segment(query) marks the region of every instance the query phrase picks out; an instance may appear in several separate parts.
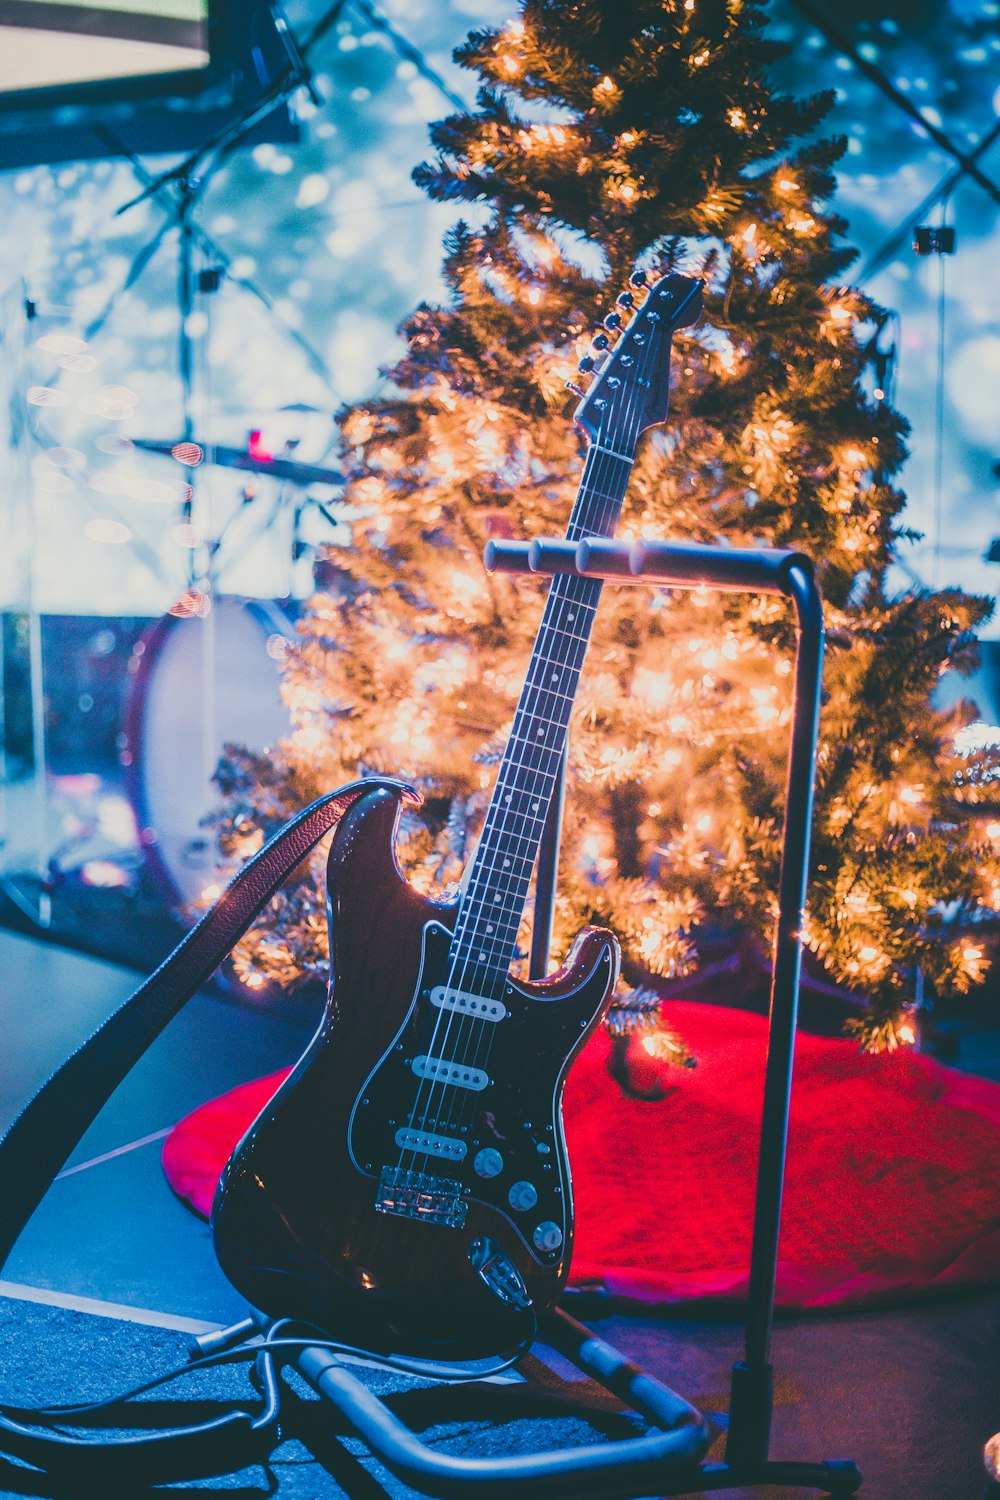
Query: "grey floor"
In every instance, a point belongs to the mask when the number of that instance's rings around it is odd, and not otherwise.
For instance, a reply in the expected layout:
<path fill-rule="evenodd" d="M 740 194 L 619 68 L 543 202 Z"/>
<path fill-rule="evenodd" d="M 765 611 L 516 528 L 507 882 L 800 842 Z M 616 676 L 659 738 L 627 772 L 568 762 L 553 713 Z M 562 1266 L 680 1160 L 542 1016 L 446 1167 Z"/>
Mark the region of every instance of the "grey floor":
<path fill-rule="evenodd" d="M 192 1001 L 134 1071 L 87 1135 L 4 1267 L 0 1290 L 0 1389 L 7 1400 L 30 1402 L 104 1394 L 184 1358 L 184 1329 L 230 1323 L 243 1315 L 242 1305 L 214 1264 L 207 1228 L 179 1205 L 167 1188 L 158 1164 L 161 1134 L 193 1106 L 232 1085 L 294 1059 L 308 1034 L 302 1013 L 255 1012 L 206 994 Z M 854 1458 L 865 1474 L 864 1500 L 978 1500 L 988 1492 L 981 1465 L 982 1443 L 1000 1427 L 1000 1296 L 998 1292 L 876 1313 L 780 1322 L 773 1342 L 778 1378 L 772 1457 L 793 1459 Z M 0 931 L 0 1027 L 4 1059 L 0 1081 L 0 1124 L 5 1124 L 59 1060 L 130 992 L 137 978 L 123 969 Z M 610 1316 L 598 1307 L 593 1326 L 654 1374 L 660 1375 L 713 1417 L 723 1441 L 730 1365 L 740 1356 L 740 1327 L 728 1320 Z M 312 1407 L 302 1417 L 309 1447 L 289 1440 L 276 1454 L 272 1478 L 283 1497 L 373 1499 L 414 1493 L 385 1474 L 357 1443 L 329 1444 L 329 1417 Z M 511 1392 L 494 1389 L 464 1394 L 402 1392 L 416 1418 L 435 1422 L 435 1439 L 464 1451 L 538 1447 L 561 1440 L 551 1418 L 536 1413 L 505 1429 L 498 1424 Z M 258 1496 L 269 1491 L 264 1471 L 251 1469 L 229 1479 L 179 1488 Z M 0 1495 L 48 1493 L 45 1488 L 0 1467 Z M 223 1371 L 204 1379 L 207 1395 L 227 1395 L 240 1377 Z M 985 1033 L 974 1049 L 992 1071 L 991 1038 Z M 753 1492 L 778 1500 L 805 1492 L 773 1489 Z M 535 1370 L 543 1385 L 551 1380 L 541 1364 Z"/>

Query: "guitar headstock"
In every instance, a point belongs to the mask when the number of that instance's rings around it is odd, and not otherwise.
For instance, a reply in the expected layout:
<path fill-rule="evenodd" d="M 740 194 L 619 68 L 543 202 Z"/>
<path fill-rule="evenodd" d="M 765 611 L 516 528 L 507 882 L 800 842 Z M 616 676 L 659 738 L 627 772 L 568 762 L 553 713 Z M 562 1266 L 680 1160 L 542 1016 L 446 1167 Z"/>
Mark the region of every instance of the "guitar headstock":
<path fill-rule="evenodd" d="M 574 416 L 593 441 L 630 454 L 641 432 L 664 421 L 668 410 L 670 349 L 673 330 L 697 322 L 702 306 L 702 283 L 696 279 L 670 273 L 652 284 L 644 272 L 636 272 L 631 279 L 631 289 L 617 298 L 617 309 L 607 316 L 594 339 L 594 355 L 580 361 L 583 373 L 595 372 Z"/>

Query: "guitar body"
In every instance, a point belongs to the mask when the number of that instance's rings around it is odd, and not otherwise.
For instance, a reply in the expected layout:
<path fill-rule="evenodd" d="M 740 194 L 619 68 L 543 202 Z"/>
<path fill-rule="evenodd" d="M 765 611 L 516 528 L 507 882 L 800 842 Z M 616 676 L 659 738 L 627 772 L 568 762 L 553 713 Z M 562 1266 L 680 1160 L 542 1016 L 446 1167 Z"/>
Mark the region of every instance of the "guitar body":
<path fill-rule="evenodd" d="M 337 827 L 330 855 L 331 992 L 322 1023 L 300 1063 L 239 1144 L 220 1181 L 211 1223 L 222 1270 L 250 1303 L 270 1314 L 317 1323 L 337 1340 L 366 1350 L 442 1360 L 471 1360 L 514 1350 L 531 1331 L 530 1313 L 553 1305 L 568 1273 L 572 1234 L 571 1184 L 561 1118 L 562 1087 L 569 1063 L 606 1009 L 620 962 L 614 936 L 594 928 L 580 933 L 565 967 L 540 983 L 508 979 L 498 997 L 463 991 L 449 972 L 448 955 L 458 904 L 432 903 L 409 887 L 394 859 L 400 793 L 380 787 L 358 799 Z"/>

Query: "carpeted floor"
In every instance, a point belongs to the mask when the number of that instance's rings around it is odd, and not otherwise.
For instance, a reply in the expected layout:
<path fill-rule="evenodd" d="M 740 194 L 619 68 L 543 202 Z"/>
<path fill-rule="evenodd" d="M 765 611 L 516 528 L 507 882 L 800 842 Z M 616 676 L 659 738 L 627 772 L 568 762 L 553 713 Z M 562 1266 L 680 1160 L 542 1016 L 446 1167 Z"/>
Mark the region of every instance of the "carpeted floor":
<path fill-rule="evenodd" d="M 981 1445 L 1000 1407 L 995 1376 L 1000 1333 L 1000 1293 L 919 1308 L 783 1322 L 776 1332 L 777 1383 L 772 1456 L 787 1459 L 855 1458 L 865 1477 L 859 1500 L 985 1500 L 988 1490 L 981 1466 Z M 186 1340 L 179 1332 L 0 1298 L 0 1395 L 28 1403 L 96 1399 L 186 1360 Z M 564 1407 L 566 1399 L 600 1401 L 593 1387 L 561 1384 L 569 1369 L 547 1350 L 526 1364 L 532 1385 L 481 1385 L 445 1391 L 392 1375 L 365 1376 L 381 1395 L 393 1394 L 392 1407 L 436 1446 L 464 1454 L 526 1452 L 617 1435 L 606 1407 L 590 1422 Z M 260 1500 L 416 1500 L 416 1493 L 390 1475 L 355 1438 L 341 1441 L 335 1416 L 303 1387 L 287 1406 L 288 1436 L 274 1454 L 270 1477 L 257 1465 L 231 1475 L 172 1486 L 155 1494 L 204 1494 Z M 727 1320 L 591 1318 L 595 1331 L 701 1406 L 719 1435 L 712 1457 L 722 1457 L 730 1364 L 739 1351 L 739 1329 Z M 246 1375 L 240 1370 L 224 1369 L 186 1377 L 170 1396 L 157 1395 L 150 1413 L 181 1422 L 206 1415 L 212 1402 L 247 1399 Z M 0 1461 L 0 1496 L 51 1496 L 53 1500 L 140 1500 L 139 1494 L 96 1496 L 86 1488 L 59 1491 L 51 1482 Z M 799 1500 L 808 1490 L 718 1491 L 724 1500 Z"/>

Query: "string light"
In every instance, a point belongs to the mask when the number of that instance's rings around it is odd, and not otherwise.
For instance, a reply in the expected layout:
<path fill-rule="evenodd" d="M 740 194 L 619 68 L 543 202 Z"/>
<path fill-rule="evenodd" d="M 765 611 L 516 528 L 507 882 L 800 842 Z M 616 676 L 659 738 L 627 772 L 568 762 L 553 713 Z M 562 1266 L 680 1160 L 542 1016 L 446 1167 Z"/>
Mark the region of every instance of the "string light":
<path fill-rule="evenodd" d="M 660 1061 L 671 1061 L 685 1056 L 685 1049 L 677 1040 L 668 1033 L 660 1031 L 654 1031 L 643 1037 L 642 1046 L 649 1056 Z M 688 8 L 693 8 L 693 0 L 690 0 Z"/>

